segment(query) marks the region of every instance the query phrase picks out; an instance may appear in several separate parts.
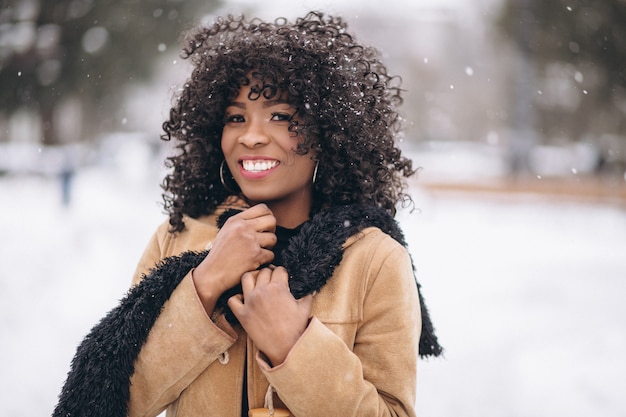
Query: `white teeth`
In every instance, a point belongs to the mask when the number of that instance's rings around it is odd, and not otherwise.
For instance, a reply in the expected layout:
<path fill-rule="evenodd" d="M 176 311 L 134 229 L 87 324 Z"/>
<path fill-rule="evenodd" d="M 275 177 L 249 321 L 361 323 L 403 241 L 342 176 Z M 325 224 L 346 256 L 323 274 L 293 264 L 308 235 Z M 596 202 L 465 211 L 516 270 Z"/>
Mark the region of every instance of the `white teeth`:
<path fill-rule="evenodd" d="M 242 163 L 243 169 L 246 171 L 259 172 L 268 170 L 273 168 L 278 165 L 278 161 L 274 160 L 254 160 L 256 161 L 248 160 L 244 160 Z"/>

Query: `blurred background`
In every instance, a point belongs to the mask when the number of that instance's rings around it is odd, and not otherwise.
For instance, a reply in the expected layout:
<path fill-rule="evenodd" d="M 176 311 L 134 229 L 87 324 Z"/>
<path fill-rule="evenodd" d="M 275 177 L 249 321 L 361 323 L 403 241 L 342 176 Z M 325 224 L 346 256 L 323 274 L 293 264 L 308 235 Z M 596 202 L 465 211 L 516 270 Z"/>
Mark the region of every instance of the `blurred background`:
<path fill-rule="evenodd" d="M 420 169 L 410 186 L 417 210 L 400 212 L 399 220 L 405 230 L 430 310 L 446 351 L 445 358 L 421 362 L 417 410 L 423 416 L 626 416 L 626 359 L 626 101 L 626 2 L 622 0 L 347 0 L 343 1 L 57 0 L 2 0 L 0 12 L 0 370 L 0 401 L 7 416 L 50 415 L 76 347 L 84 335 L 124 295 L 140 254 L 156 226 L 164 220 L 159 187 L 170 145 L 160 140 L 161 126 L 191 67 L 179 57 L 181 33 L 227 12 L 271 19 L 280 16 L 294 18 L 314 9 L 342 15 L 361 40 L 379 48 L 390 71 L 401 76 L 406 93 L 403 111 L 407 127 L 400 145 Z"/>

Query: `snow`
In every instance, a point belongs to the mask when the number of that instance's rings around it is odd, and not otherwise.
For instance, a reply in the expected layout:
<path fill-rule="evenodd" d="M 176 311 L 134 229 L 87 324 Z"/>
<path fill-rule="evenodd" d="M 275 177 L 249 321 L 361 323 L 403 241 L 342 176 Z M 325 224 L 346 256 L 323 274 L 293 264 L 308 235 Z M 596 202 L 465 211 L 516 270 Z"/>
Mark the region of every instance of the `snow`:
<path fill-rule="evenodd" d="M 626 307 L 622 300 L 626 291 L 626 211 L 618 206 L 549 199 L 531 195 L 504 196 L 434 192 L 420 186 L 418 181 L 413 191 L 417 210 L 399 214 L 439 336 L 446 350 L 445 357 L 420 362 L 417 415 L 441 417 L 540 416 L 623 416 L 626 409 Z M 0 194 L 2 198 L 0 269 L 0 398 L 4 415 L 13 417 L 50 415 L 77 345 L 91 327 L 124 295 L 141 252 L 157 225 L 166 218 L 159 207 L 161 172 L 157 164 L 144 158 L 145 170 L 126 170 L 129 158 L 122 163 L 82 169 L 75 178 L 71 205 L 63 207 L 58 179 L 40 176 L 0 177 Z"/>
<path fill-rule="evenodd" d="M 615 207 L 542 200 L 531 196 L 497 199 L 459 194 L 426 199 L 414 221 L 404 219 L 426 298 L 446 352 L 444 360 L 428 360 L 419 372 L 418 414 L 426 416 L 583 416 L 587 415 L 622 416 L 626 406 L 624 394 L 626 387 L 626 309 L 623 302 L 626 286 L 626 212 Z"/>

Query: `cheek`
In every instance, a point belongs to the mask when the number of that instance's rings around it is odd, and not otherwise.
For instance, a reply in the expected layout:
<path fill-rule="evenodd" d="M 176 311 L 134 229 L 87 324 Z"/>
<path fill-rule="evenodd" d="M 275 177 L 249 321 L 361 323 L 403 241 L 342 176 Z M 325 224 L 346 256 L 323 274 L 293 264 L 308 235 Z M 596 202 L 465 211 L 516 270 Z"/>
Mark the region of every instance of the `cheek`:
<path fill-rule="evenodd" d="M 220 144 L 221 149 L 224 154 L 224 155 L 228 155 L 232 150 L 232 147 L 233 141 L 231 137 L 225 129 L 222 133 L 221 137 Z"/>
<path fill-rule="evenodd" d="M 286 160 L 285 164 L 292 167 L 296 168 L 298 171 L 303 172 L 310 170 L 312 171 L 315 163 L 311 161 L 312 155 L 311 151 L 303 155 L 296 152 L 296 148 L 294 148 L 292 142 L 292 146 L 287 152 L 287 147 L 283 148 L 287 154 Z"/>
<path fill-rule="evenodd" d="M 302 177 L 306 178 L 311 177 L 313 172 L 315 168 L 315 162 L 311 160 L 311 155 L 309 154 L 300 156 L 300 155 L 295 156 L 294 164 L 296 165 L 299 173 Z"/>

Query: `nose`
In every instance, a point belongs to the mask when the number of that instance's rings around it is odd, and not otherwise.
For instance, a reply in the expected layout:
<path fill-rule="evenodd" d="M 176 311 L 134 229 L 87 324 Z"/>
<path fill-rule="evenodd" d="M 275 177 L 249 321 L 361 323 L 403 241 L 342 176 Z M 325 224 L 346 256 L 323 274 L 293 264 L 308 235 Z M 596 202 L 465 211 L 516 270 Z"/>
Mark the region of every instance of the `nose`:
<path fill-rule="evenodd" d="M 265 130 L 260 122 L 250 122 L 247 126 L 244 132 L 238 137 L 238 142 L 245 146 L 249 148 L 256 148 L 262 146 L 270 142 L 270 136 Z"/>

